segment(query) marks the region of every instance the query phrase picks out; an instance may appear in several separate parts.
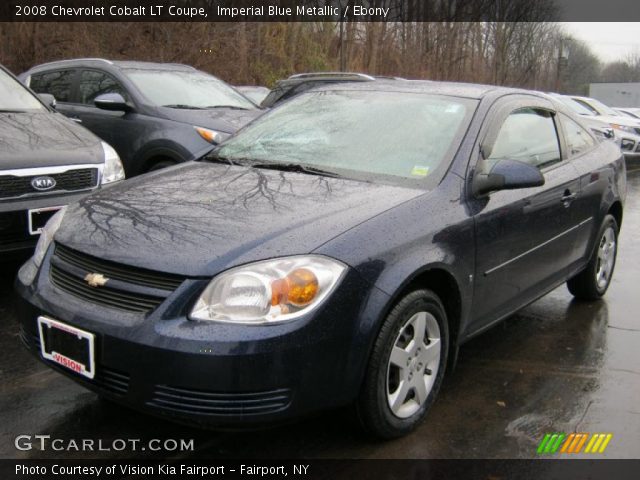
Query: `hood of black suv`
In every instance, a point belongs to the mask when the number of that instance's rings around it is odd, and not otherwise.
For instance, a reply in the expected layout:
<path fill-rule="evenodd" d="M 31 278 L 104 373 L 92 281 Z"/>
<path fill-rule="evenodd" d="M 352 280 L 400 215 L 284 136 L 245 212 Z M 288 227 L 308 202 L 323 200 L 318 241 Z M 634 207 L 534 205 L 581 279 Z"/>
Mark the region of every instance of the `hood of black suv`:
<path fill-rule="evenodd" d="M 420 190 L 305 174 L 199 162 L 191 162 L 142 176 L 93 194 L 70 206 L 55 237 L 56 241 L 73 249 L 104 259 L 148 269 L 190 276 L 210 276 L 232 266 L 273 257 L 308 253 L 340 234 L 380 213 L 424 193 Z"/>
<path fill-rule="evenodd" d="M 75 124 L 60 114 L 44 111 L 46 112 L 0 112 L 0 170 L 19 169 L 65 165 L 71 165 L 100 163 L 104 162 L 104 154 L 99 139 L 87 130 Z"/>
<path fill-rule="evenodd" d="M 195 109 L 184 109 L 164 107 L 160 107 L 164 116 L 169 119 L 183 123 L 187 123 L 195 126 L 207 128 L 226 133 L 234 133 L 238 130 L 257 117 L 265 112 L 259 109 L 248 110 L 229 108 Z"/>

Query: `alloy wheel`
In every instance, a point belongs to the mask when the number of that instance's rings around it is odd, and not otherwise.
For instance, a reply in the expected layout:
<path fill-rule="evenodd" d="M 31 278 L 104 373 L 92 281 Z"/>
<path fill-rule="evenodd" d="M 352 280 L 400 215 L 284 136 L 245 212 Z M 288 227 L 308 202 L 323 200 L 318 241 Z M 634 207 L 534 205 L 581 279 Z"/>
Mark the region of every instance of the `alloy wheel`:
<path fill-rule="evenodd" d="M 428 312 L 418 312 L 411 317 L 400 329 L 392 348 L 389 358 L 387 372 L 387 399 L 389 407 L 395 416 L 401 418 L 407 418 L 415 414 L 426 401 L 432 389 L 436 379 L 440 363 L 441 349 L 441 333 L 436 318 Z"/>
<path fill-rule="evenodd" d="M 615 262 L 616 252 L 616 239 L 614 230 L 612 227 L 608 227 L 604 232 L 602 236 L 598 247 L 596 271 L 596 284 L 600 290 L 606 288 L 611 278 Z"/>

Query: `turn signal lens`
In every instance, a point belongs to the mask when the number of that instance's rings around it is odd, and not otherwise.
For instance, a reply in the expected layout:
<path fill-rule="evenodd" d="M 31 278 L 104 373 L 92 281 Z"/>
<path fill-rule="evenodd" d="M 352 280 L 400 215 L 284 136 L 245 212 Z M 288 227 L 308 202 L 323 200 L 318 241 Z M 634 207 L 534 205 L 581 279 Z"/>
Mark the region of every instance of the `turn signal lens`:
<path fill-rule="evenodd" d="M 273 281 L 271 285 L 272 295 L 272 306 L 282 306 L 288 303 L 298 307 L 303 307 L 310 304 L 316 297 L 319 291 L 319 283 L 317 278 L 313 272 L 305 268 L 299 268 L 288 274 L 284 279 L 280 279 Z"/>
<path fill-rule="evenodd" d="M 194 126 L 194 128 L 202 138 L 208 142 L 213 144 L 217 144 L 229 137 L 229 134 L 224 133 L 202 127 Z"/>

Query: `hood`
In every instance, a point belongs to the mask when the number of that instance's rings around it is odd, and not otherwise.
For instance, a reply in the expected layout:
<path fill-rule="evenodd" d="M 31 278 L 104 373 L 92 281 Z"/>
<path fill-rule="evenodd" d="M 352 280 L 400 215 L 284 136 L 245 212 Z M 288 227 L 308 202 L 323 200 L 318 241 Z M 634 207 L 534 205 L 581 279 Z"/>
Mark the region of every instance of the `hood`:
<path fill-rule="evenodd" d="M 249 110 L 242 110 L 226 108 L 220 108 L 201 110 L 179 109 L 164 107 L 158 107 L 163 115 L 168 119 L 197 126 L 232 134 L 257 117 L 265 112 L 259 109 Z"/>
<path fill-rule="evenodd" d="M 47 112 L 4 113 L 0 112 L 0 170 L 97 163 L 103 163 L 104 155 L 99 139 L 87 130 L 75 124 L 62 115 L 46 111 Z"/>
<path fill-rule="evenodd" d="M 599 115 L 597 116 L 588 116 L 582 118 L 587 118 L 594 121 L 605 123 L 609 125 L 614 124 L 636 128 L 640 127 L 640 121 L 631 119 L 632 118 L 626 118 L 622 116 Z"/>
<path fill-rule="evenodd" d="M 308 253 L 340 234 L 382 212 L 424 193 L 420 190 L 304 174 L 199 162 L 190 162 L 132 179 L 95 193 L 70 206 L 55 237 L 58 242 L 85 253 L 116 262 L 154 270 L 190 276 L 211 276 L 232 266 L 274 257 Z"/>

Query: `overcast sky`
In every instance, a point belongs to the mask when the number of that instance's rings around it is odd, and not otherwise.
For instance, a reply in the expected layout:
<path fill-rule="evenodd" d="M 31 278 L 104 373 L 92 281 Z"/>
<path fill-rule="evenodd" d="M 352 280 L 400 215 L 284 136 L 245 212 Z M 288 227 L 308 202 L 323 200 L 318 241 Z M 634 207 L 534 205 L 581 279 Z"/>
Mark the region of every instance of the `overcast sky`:
<path fill-rule="evenodd" d="M 564 25 L 568 33 L 586 42 L 597 56 L 604 62 L 619 60 L 624 60 L 628 53 L 634 50 L 640 51 L 640 23 L 620 22 L 604 23 L 606 22 L 591 22 L 569 23 L 565 22 Z"/>

